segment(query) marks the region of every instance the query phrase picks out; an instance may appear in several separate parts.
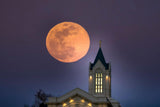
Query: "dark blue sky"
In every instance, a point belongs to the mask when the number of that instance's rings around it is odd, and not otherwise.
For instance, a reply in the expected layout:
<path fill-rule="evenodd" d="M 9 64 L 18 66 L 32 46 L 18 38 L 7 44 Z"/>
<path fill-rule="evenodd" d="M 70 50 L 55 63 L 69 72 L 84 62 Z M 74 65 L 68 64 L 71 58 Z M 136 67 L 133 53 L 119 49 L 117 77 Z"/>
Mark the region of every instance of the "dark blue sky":
<path fill-rule="evenodd" d="M 102 40 L 102 50 L 107 62 L 111 60 L 112 66 L 112 97 L 119 101 L 123 107 L 156 107 L 160 106 L 159 100 L 160 92 L 160 35 L 160 0 L 7 0 L 0 0 L 0 11 L 1 15 L 0 20 L 0 96 L 1 94 L 0 101 L 1 107 L 23 107 L 24 104 L 32 104 L 34 101 L 34 95 L 37 90 L 41 89 L 53 95 L 59 96 L 73 89 L 78 87 L 88 92 L 88 78 L 89 62 L 93 62 L 98 50 L 98 46 L 99 40 Z M 90 36 L 91 44 L 89 51 L 86 56 L 77 62 L 68 64 L 60 62 L 52 58 L 47 51 L 45 45 L 45 41 L 48 31 L 55 25 L 63 21 L 72 21 L 80 24 L 87 30 Z"/>

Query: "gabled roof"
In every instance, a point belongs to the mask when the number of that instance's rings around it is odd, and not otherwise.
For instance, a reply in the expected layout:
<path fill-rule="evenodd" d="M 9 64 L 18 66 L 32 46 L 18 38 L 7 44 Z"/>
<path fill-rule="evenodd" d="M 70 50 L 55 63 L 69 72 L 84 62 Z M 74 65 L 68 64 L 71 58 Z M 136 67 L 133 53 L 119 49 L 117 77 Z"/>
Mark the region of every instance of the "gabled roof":
<path fill-rule="evenodd" d="M 105 67 L 105 69 L 108 69 L 109 68 L 109 64 L 107 63 L 106 62 L 104 57 L 103 54 L 101 47 L 100 47 L 97 54 L 96 58 L 95 59 L 93 64 L 92 62 L 90 67 L 91 71 L 92 69 L 97 62 L 99 59 Z"/>
<path fill-rule="evenodd" d="M 108 100 L 107 102 L 106 97 L 96 97 L 83 90 L 79 88 L 76 88 L 60 97 L 48 97 L 48 101 L 45 103 L 50 104 L 57 104 L 62 103 L 71 98 L 75 96 L 79 96 L 85 99 L 86 100 L 87 100 L 93 103 L 108 103 Z M 112 101 L 112 105 L 113 103 L 117 104 L 116 103 L 118 104 L 119 103 L 115 100 L 111 98 L 108 98 L 111 103 Z"/>
<path fill-rule="evenodd" d="M 79 96 L 83 97 L 83 98 L 95 103 L 103 102 L 107 102 L 105 97 L 99 98 L 96 97 L 83 90 L 79 88 L 76 88 L 60 97 L 48 97 L 48 102 L 47 100 L 48 105 L 50 103 L 61 103 L 67 100 L 68 99 L 69 99 L 75 96 Z"/>

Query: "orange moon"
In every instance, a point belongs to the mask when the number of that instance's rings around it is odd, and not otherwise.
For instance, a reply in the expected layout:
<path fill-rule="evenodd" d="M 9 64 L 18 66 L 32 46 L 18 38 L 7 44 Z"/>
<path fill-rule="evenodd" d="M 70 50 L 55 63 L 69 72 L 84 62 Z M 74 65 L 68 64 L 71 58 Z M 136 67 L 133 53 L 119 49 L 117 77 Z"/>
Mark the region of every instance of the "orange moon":
<path fill-rule="evenodd" d="M 46 46 L 48 51 L 50 55 L 59 61 L 63 62 L 68 63 L 74 62 L 79 60 L 86 55 L 89 49 L 90 45 L 90 41 L 89 36 L 86 30 L 80 25 L 76 23 L 72 22 L 63 22 L 56 25 L 52 28 L 51 29 L 48 34 L 46 38 Z"/>

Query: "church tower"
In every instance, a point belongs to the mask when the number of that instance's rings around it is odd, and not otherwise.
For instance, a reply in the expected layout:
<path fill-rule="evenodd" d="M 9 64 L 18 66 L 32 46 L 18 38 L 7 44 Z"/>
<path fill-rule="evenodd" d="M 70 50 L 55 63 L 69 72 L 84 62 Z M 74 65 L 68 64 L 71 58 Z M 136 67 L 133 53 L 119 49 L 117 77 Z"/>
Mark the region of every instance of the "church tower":
<path fill-rule="evenodd" d="M 111 96 L 111 65 L 110 63 L 106 63 L 101 47 L 101 40 L 99 44 L 99 49 L 96 57 L 93 63 L 90 63 L 89 72 L 89 93 L 94 96 L 97 97 L 106 97 L 110 98 Z"/>
<path fill-rule="evenodd" d="M 111 64 L 106 62 L 101 48 L 101 43 L 100 41 L 99 48 L 99 49 L 95 59 L 93 63 L 90 63 L 89 72 L 89 92 L 87 92 L 79 88 L 74 89 L 71 91 L 67 93 L 62 96 L 58 97 L 49 97 L 47 103 L 48 107 L 121 107 L 119 102 L 112 98 L 111 97 Z"/>

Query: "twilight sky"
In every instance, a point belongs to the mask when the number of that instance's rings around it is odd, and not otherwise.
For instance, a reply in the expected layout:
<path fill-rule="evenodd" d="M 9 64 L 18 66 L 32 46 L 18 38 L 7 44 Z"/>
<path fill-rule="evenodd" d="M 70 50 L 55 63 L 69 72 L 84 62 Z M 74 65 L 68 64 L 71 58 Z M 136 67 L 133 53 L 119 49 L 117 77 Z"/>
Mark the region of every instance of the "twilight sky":
<path fill-rule="evenodd" d="M 119 101 L 123 107 L 156 107 L 160 106 L 159 100 L 160 98 L 160 41 L 160 0 L 0 0 L 0 11 L 1 15 L 0 20 L 0 96 L 1 94 L 0 101 L 1 107 L 23 107 L 24 104 L 33 104 L 34 100 L 34 95 L 39 88 L 55 96 L 59 96 L 77 87 L 82 89 L 88 92 L 88 78 L 89 62 L 93 62 L 98 50 L 99 40 L 102 40 L 102 51 L 107 62 L 111 60 L 112 68 L 112 97 Z M 63 63 L 56 60 L 49 55 L 45 46 L 45 41 L 48 31 L 55 25 L 63 21 L 72 21 L 80 24 L 87 30 L 90 36 L 91 45 L 87 55 L 77 62 L 73 63 Z"/>

